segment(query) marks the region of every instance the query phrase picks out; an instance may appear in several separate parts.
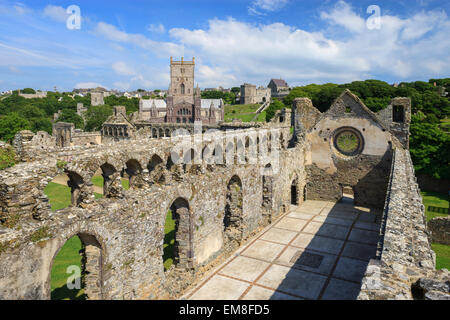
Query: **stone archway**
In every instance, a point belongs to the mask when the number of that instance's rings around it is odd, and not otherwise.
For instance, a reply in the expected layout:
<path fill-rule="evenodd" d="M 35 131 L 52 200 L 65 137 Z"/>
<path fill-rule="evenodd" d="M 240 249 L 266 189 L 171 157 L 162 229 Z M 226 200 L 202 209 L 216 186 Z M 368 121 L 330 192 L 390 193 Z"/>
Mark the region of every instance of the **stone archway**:
<path fill-rule="evenodd" d="M 49 277 L 49 284 L 50 294 L 48 295 L 52 300 L 66 299 L 85 300 L 83 299 L 95 300 L 99 300 L 103 299 L 103 269 L 104 251 L 100 243 L 95 236 L 87 233 L 79 233 L 66 240 L 53 257 Z M 74 252 L 74 243 L 76 249 L 81 248 L 78 252 Z M 81 242 L 81 246 L 76 247 L 77 243 Z M 62 279 L 60 274 L 65 275 Z M 78 260 L 75 256 L 79 254 Z M 57 282 L 56 287 L 53 282 Z M 59 258 L 62 254 L 63 258 Z"/>
<path fill-rule="evenodd" d="M 292 181 L 290 189 L 290 204 L 293 205 L 299 205 L 298 188 L 298 182 L 297 178 Z"/>
<path fill-rule="evenodd" d="M 129 187 L 130 189 L 135 188 L 139 188 L 143 187 L 144 183 L 142 179 L 142 168 L 140 164 L 137 160 L 133 159 L 126 161 L 126 167 L 125 171 L 128 176 L 129 180 Z"/>
<path fill-rule="evenodd" d="M 177 198 L 171 205 L 168 214 L 171 214 L 171 218 L 174 222 L 173 239 L 173 245 L 170 250 L 174 250 L 171 252 L 163 251 L 165 255 L 169 254 L 173 259 L 174 266 L 181 269 L 193 267 L 193 228 L 192 224 L 189 204 L 187 200 L 183 198 Z M 171 240 L 166 237 L 163 242 L 166 243 Z M 163 260 L 167 257 L 163 256 Z"/>
<path fill-rule="evenodd" d="M 273 179 L 272 168 L 271 164 L 267 164 L 264 169 L 264 173 L 262 176 L 262 206 L 267 209 L 270 210 L 272 207 L 273 203 Z"/>
<path fill-rule="evenodd" d="M 153 183 L 162 184 L 166 182 L 165 172 L 165 168 L 163 160 L 157 155 L 153 155 L 150 161 L 147 166 L 148 172 L 149 170 L 150 182 Z"/>
<path fill-rule="evenodd" d="M 103 193 L 104 197 L 108 197 L 108 198 L 117 196 L 121 193 L 122 185 L 121 186 L 120 172 L 116 170 L 114 166 L 108 163 L 104 163 L 100 168 L 101 168 L 103 180 Z"/>
<path fill-rule="evenodd" d="M 225 241 L 228 242 L 232 241 L 238 244 L 240 243 L 243 237 L 243 227 L 242 223 L 243 217 L 243 192 L 241 179 L 235 175 L 229 180 L 227 187 L 225 210 L 223 222 L 224 228 Z"/>

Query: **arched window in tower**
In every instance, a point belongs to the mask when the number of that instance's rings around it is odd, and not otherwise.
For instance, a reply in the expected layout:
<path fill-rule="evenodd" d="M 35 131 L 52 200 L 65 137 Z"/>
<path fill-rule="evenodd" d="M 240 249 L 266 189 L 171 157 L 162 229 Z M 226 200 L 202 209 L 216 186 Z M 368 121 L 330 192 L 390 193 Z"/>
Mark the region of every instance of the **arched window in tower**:
<path fill-rule="evenodd" d="M 183 84 L 181 84 L 181 94 L 185 94 L 185 85 Z"/>

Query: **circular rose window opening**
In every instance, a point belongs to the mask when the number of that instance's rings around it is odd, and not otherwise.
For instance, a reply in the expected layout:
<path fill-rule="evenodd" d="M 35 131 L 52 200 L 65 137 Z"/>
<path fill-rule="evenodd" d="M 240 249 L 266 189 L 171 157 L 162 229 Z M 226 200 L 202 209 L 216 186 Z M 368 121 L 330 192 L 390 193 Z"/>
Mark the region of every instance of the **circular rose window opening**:
<path fill-rule="evenodd" d="M 348 127 L 344 127 L 346 128 L 341 128 L 336 131 L 334 135 L 333 142 L 334 140 L 334 146 L 338 151 L 344 155 L 349 156 L 354 156 L 361 153 L 363 148 L 363 139 L 361 134 L 358 130 Z"/>

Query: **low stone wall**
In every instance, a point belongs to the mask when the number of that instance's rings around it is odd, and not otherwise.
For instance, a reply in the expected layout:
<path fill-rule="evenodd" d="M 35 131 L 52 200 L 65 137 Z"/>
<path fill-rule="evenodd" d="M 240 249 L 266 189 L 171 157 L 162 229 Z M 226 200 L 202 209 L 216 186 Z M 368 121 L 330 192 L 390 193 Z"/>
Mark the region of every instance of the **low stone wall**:
<path fill-rule="evenodd" d="M 434 242 L 436 242 L 441 244 L 450 245 L 450 217 L 438 217 L 431 219 L 428 223 L 428 229 L 430 230 L 433 243 Z"/>
<path fill-rule="evenodd" d="M 435 271 L 435 255 L 431 248 L 429 239 L 430 235 L 427 229 L 424 208 L 414 173 L 413 165 L 408 151 L 397 148 L 394 155 L 385 206 L 378 247 L 377 259 L 370 260 L 362 285 L 358 300 L 407 299 L 437 299 L 450 298 L 449 291 L 445 292 L 446 284 L 450 278 L 450 274 L 448 270 Z M 427 289 L 419 284 L 431 282 L 439 284 Z"/>

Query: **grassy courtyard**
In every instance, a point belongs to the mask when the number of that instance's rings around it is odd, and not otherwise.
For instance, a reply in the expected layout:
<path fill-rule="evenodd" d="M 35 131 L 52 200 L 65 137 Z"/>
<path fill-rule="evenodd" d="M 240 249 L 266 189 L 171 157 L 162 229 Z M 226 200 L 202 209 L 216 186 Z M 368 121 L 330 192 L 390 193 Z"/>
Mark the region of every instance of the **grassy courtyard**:
<path fill-rule="evenodd" d="M 423 202 L 426 208 L 426 217 L 428 221 L 436 217 L 444 217 L 449 216 L 446 214 L 433 212 L 429 210 L 429 206 L 448 208 L 449 204 L 450 197 L 448 195 L 432 192 L 422 192 Z M 436 254 L 436 268 L 439 269 L 445 268 L 450 270 L 450 246 L 436 243 L 432 243 L 432 248 Z"/>
<path fill-rule="evenodd" d="M 230 122 L 234 119 L 238 119 L 244 122 L 250 122 L 255 117 L 255 113 L 261 105 L 259 104 L 245 104 L 243 105 L 237 105 L 225 106 L 225 114 L 224 118 L 225 122 Z M 264 110 L 258 117 L 256 121 L 259 122 L 264 122 L 266 118 Z"/>

